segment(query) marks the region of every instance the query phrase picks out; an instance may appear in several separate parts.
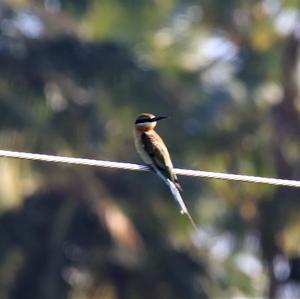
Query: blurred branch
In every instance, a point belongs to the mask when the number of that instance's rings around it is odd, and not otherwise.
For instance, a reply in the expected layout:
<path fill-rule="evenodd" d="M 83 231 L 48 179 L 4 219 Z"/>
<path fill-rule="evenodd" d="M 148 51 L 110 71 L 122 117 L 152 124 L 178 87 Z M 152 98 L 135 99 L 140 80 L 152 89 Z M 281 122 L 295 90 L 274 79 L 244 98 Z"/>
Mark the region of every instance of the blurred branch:
<path fill-rule="evenodd" d="M 288 160 L 285 152 L 288 139 L 297 142 L 300 131 L 300 123 L 299 114 L 296 108 L 296 102 L 299 98 L 298 85 L 296 77 L 298 62 L 300 41 L 296 31 L 300 24 L 300 18 L 298 18 L 298 24 L 295 28 L 295 31 L 289 36 L 282 53 L 282 81 L 283 95 L 278 104 L 274 106 L 271 112 L 273 128 L 273 137 L 272 146 L 274 158 L 273 159 L 277 175 L 289 178 L 293 178 L 295 171 L 294 166 Z M 271 202 L 262 203 L 260 211 L 261 213 L 261 238 L 263 254 L 267 262 L 270 280 L 268 294 L 268 298 L 277 298 L 280 282 L 276 276 L 274 271 L 274 260 L 276 256 L 281 253 L 282 249 L 278 239 L 278 235 L 284 224 L 277 221 L 273 223 L 274 217 L 279 218 L 282 210 L 286 208 L 280 203 L 283 198 L 287 198 L 291 201 L 298 200 L 297 193 L 291 191 L 283 187 L 279 187 L 273 197 Z M 285 220 L 290 222 L 290 219 Z"/>

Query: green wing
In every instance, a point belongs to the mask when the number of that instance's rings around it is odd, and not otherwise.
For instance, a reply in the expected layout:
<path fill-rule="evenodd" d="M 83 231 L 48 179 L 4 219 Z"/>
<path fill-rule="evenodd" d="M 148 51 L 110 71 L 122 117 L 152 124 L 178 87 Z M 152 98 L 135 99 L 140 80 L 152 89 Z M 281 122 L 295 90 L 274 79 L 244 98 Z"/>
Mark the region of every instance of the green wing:
<path fill-rule="evenodd" d="M 181 188 L 178 182 L 176 175 L 173 173 L 172 168 L 172 164 L 167 149 L 164 144 L 162 140 L 156 135 L 151 134 L 144 132 L 141 136 L 145 151 L 146 151 L 152 161 L 154 166 L 166 177 L 168 178 L 175 183 L 178 189 L 181 190 Z"/>

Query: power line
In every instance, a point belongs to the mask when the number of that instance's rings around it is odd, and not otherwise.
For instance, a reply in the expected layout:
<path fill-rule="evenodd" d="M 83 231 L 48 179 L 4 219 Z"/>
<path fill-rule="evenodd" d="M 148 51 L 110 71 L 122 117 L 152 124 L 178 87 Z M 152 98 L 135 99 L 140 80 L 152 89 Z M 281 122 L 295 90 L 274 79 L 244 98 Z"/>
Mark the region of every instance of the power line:
<path fill-rule="evenodd" d="M 23 159 L 30 160 L 35 160 L 47 162 L 59 163 L 72 164 L 101 167 L 110 168 L 122 169 L 134 171 L 149 171 L 149 168 L 146 166 L 136 164 L 108 161 L 89 159 L 78 158 L 58 156 L 42 154 L 38 154 L 14 151 L 0 150 L 0 157 L 13 158 Z M 246 182 L 253 183 L 258 183 L 282 186 L 293 187 L 300 188 L 300 181 L 293 180 L 279 179 L 264 177 L 231 174 L 223 173 L 211 172 L 196 170 L 181 169 L 175 168 L 174 172 L 179 175 L 199 177 L 225 180 Z"/>

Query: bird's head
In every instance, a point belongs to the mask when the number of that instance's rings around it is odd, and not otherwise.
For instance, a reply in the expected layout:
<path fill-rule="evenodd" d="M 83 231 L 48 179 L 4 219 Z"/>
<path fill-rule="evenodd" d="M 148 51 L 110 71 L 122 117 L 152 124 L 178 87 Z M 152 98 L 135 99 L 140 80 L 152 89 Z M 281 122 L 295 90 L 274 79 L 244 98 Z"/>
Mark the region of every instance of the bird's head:
<path fill-rule="evenodd" d="M 156 125 L 158 120 L 164 119 L 168 117 L 164 116 L 156 116 L 152 114 L 148 113 L 141 113 L 136 119 L 135 124 L 135 128 L 140 131 L 145 132 L 154 129 Z"/>

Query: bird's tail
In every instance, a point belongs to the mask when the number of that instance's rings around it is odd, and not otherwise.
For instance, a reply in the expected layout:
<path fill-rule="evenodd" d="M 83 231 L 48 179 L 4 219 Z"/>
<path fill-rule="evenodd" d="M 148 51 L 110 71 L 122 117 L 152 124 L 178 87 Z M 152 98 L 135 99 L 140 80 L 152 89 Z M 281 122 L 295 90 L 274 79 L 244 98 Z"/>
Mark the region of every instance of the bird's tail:
<path fill-rule="evenodd" d="M 191 215 L 187 209 L 187 208 L 181 196 L 181 195 L 176 186 L 173 182 L 168 179 L 166 180 L 168 181 L 167 183 L 175 199 L 178 203 L 180 206 L 181 210 L 181 214 L 186 214 L 195 230 L 197 230 L 198 229 L 196 224 Z"/>
<path fill-rule="evenodd" d="M 176 184 L 169 179 L 164 176 L 158 171 L 157 173 L 161 178 L 168 186 L 173 196 L 178 203 L 180 207 L 181 211 L 181 214 L 186 214 L 195 230 L 197 230 L 198 229 L 196 224 L 188 210 L 185 204 L 177 187 Z"/>

